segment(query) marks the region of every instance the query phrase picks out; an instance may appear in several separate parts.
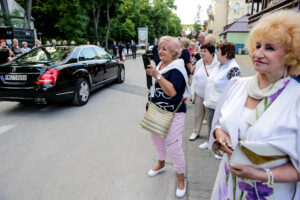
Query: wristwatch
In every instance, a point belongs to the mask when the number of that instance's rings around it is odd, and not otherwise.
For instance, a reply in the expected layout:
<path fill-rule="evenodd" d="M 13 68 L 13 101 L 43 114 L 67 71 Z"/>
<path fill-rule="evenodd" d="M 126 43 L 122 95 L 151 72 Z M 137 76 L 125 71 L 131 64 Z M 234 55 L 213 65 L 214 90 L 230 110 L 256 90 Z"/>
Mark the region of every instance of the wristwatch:
<path fill-rule="evenodd" d="M 160 80 L 161 78 L 161 74 L 157 74 L 159 75 L 156 75 L 155 79 L 156 77 L 156 80 Z"/>

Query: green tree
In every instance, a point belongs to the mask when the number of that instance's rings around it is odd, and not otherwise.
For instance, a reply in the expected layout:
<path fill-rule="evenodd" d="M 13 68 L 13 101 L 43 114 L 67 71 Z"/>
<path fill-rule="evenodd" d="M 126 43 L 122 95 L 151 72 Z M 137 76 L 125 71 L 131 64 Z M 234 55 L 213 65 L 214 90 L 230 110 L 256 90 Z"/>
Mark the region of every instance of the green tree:
<path fill-rule="evenodd" d="M 88 17 L 85 9 L 82 9 L 81 4 L 79 0 L 75 0 L 71 2 L 68 0 L 61 0 L 61 2 L 57 8 L 58 10 L 58 16 L 62 18 L 55 25 L 59 30 L 61 32 L 65 34 L 66 38 L 71 39 L 69 40 L 74 40 L 80 43 L 84 43 L 87 38 L 87 28 L 90 18 Z"/>
<path fill-rule="evenodd" d="M 59 39 L 75 40 L 78 44 L 87 40 L 94 41 L 105 41 L 107 47 L 109 43 L 115 40 L 120 41 L 128 41 L 133 40 L 137 41 L 138 34 L 137 33 L 138 27 L 148 27 L 149 33 L 149 40 L 152 42 L 163 35 L 169 35 L 178 36 L 181 28 L 180 19 L 172 12 L 176 7 L 173 0 L 153 0 L 150 4 L 148 0 L 73 0 L 36 0 L 32 2 L 32 15 L 35 19 L 35 26 L 38 31 L 43 34 L 43 40 L 54 38 Z M 17 0 L 23 8 L 28 0 Z"/>
<path fill-rule="evenodd" d="M 11 21 L 9 17 L 9 13 L 8 4 L 7 0 L 2 0 L 0 1 L 1 5 L 1 11 L 2 11 L 1 13 L 3 17 L 4 20 L 3 21 L 6 26 L 9 26 L 11 23 Z"/>

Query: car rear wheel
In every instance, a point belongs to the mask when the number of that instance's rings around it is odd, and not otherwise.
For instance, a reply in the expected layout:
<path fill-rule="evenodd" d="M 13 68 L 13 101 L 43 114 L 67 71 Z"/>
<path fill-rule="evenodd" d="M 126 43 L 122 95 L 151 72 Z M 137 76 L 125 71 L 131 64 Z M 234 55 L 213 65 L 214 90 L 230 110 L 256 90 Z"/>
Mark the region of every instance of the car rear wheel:
<path fill-rule="evenodd" d="M 117 82 L 119 83 L 123 83 L 125 80 L 125 70 L 124 66 L 120 66 L 118 71 L 118 75 Z"/>
<path fill-rule="evenodd" d="M 86 79 L 82 78 L 80 78 L 77 82 L 76 86 L 75 91 L 73 102 L 74 105 L 79 106 L 85 105 L 88 102 L 90 94 L 90 88 L 89 84 Z"/>

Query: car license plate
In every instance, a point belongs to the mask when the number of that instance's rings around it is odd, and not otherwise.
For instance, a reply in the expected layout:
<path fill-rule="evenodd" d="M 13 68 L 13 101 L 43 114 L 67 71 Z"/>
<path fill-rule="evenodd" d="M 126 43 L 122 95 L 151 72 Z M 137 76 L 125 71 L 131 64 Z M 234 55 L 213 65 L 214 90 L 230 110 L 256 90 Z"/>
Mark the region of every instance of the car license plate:
<path fill-rule="evenodd" d="M 7 81 L 11 81 L 9 80 L 14 81 L 27 81 L 27 75 L 5 75 L 5 80 Z"/>

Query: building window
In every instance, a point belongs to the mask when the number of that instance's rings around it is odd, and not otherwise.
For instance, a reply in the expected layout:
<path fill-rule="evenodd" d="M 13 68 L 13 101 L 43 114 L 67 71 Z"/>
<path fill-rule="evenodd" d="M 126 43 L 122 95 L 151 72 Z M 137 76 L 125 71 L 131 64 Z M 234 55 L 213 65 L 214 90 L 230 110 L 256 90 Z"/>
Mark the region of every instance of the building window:
<path fill-rule="evenodd" d="M 239 3 L 235 3 L 233 7 L 234 7 L 234 13 L 239 13 L 240 8 L 240 4 Z"/>

